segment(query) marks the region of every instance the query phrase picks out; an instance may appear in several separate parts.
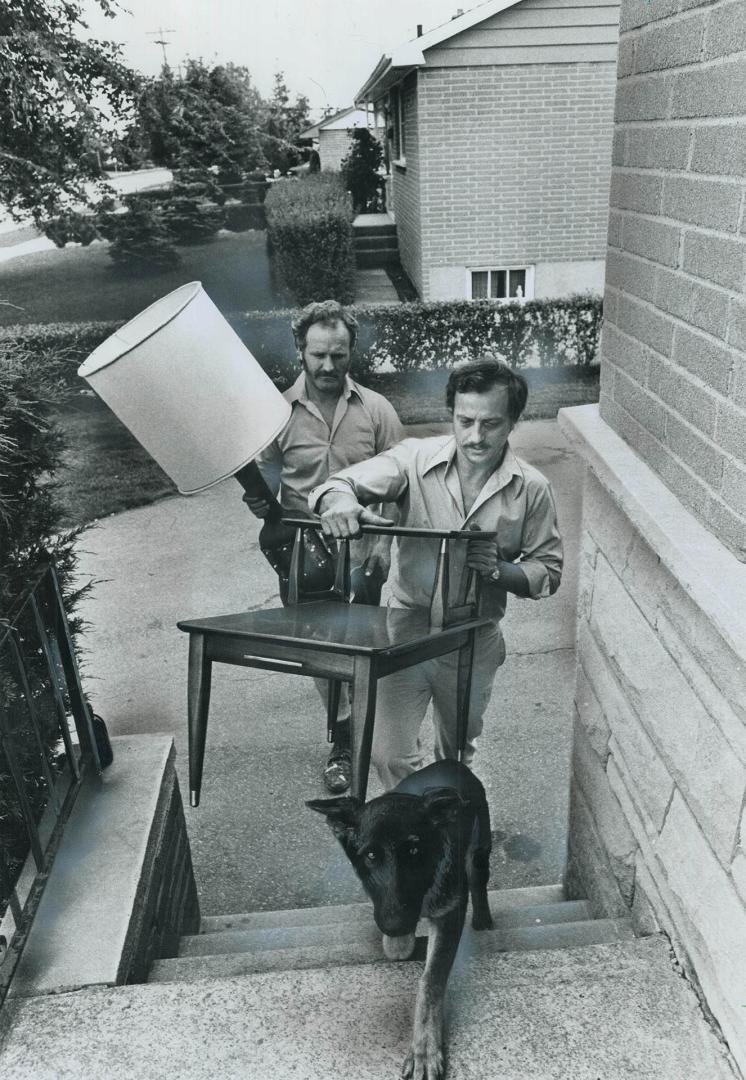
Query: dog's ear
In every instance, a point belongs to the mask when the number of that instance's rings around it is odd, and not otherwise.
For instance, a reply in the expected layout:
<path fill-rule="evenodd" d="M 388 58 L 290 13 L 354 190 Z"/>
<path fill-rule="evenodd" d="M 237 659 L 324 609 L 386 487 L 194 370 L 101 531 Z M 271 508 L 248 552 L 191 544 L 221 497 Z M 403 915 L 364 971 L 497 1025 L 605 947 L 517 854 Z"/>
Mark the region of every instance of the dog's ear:
<path fill-rule="evenodd" d="M 348 796 L 340 796 L 335 798 L 320 800 L 310 800 L 305 803 L 307 807 L 326 816 L 327 820 L 335 835 L 341 839 L 349 836 L 350 832 L 357 826 L 363 805 L 357 798 Z"/>
<path fill-rule="evenodd" d="M 427 789 L 422 796 L 425 810 L 434 826 L 444 826 L 457 820 L 462 808 L 468 804 L 455 788 L 445 787 Z"/>

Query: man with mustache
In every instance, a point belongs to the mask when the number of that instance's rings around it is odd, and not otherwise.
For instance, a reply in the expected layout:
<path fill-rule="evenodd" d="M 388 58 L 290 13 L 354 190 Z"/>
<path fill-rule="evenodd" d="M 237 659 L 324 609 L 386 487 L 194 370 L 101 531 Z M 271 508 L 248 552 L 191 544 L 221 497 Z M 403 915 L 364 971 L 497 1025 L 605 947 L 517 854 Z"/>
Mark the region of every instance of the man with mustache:
<path fill-rule="evenodd" d="M 292 408 L 290 420 L 279 436 L 255 459 L 271 493 L 278 494 L 284 511 L 289 516 L 308 516 L 308 494 L 333 472 L 376 455 L 397 443 L 404 435 L 396 410 L 383 396 L 350 379 L 349 372 L 359 326 L 351 313 L 334 300 L 310 303 L 292 325 L 302 371 L 285 395 Z M 380 584 L 388 574 L 390 542 L 386 537 L 367 536 L 353 546 L 352 582 L 379 581 L 377 590 L 367 590 L 366 602 L 378 603 Z M 349 787 L 351 772 L 349 741 L 349 703 L 346 684 L 342 684 L 335 742 L 322 777 L 328 790 L 337 795 Z M 247 495 L 243 497 L 256 517 L 264 518 L 270 508 L 264 500 Z M 322 698 L 326 701 L 327 681 L 316 680 Z"/>
<path fill-rule="evenodd" d="M 453 543 L 451 565 L 451 603 L 458 595 L 470 567 L 482 576 L 482 613 L 492 617 L 491 625 L 477 632 L 464 762 L 470 765 L 497 669 L 505 660 L 505 646 L 500 626 L 509 594 L 534 600 L 552 595 L 559 586 L 562 567 L 562 548 L 549 481 L 539 471 L 516 456 L 507 441 L 526 404 L 528 388 L 524 378 L 490 357 L 454 369 L 447 383 L 446 402 L 452 416 L 453 434 L 423 439 L 408 439 L 372 459 L 342 470 L 310 492 L 309 507 L 320 514 L 324 533 L 332 538 L 355 537 L 361 524 L 392 524 L 369 507 L 385 501 L 398 505 L 398 525 L 423 528 L 496 530 L 498 539 Z M 458 654 L 452 653 L 387 676 L 379 682 L 372 759 L 387 790 L 424 764 L 419 729 L 430 701 L 434 704 L 435 760 L 457 757 L 455 722 Z M 389 606 L 428 609 L 433 587 L 439 542 L 400 537 L 395 540 L 396 557 L 389 583 Z"/>

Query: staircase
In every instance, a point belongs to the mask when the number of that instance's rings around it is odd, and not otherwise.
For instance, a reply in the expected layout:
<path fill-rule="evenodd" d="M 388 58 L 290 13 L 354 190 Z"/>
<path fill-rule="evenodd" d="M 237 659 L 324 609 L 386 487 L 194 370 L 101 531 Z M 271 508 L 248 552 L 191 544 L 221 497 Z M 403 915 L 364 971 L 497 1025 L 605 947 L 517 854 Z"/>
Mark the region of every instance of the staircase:
<path fill-rule="evenodd" d="M 149 981 L 171 983 L 317 968 L 324 969 L 364 964 L 389 964 L 382 953 L 381 934 L 373 920 L 371 904 L 357 904 L 202 918 L 201 933 L 181 939 L 178 958 L 157 960 L 151 970 Z M 460 950 L 470 956 L 485 957 L 499 953 L 557 949 L 630 941 L 635 936 L 629 919 L 593 919 L 586 902 L 565 900 L 561 886 L 541 886 L 490 892 L 490 905 L 495 925 L 492 931 L 474 933 L 467 924 Z M 424 960 L 427 928 L 424 922 L 418 928 L 418 945 L 412 960 Z"/>
<path fill-rule="evenodd" d="M 354 236 L 354 249 L 357 268 L 362 269 L 381 268 L 398 263 L 399 257 L 396 226 L 388 214 L 362 214 L 357 216 L 353 222 Z"/>
<path fill-rule="evenodd" d="M 205 918 L 199 934 L 183 938 L 178 957 L 156 961 L 147 984 L 93 985 L 6 1002 L 0 1032 L 0 1072 L 5 1080 L 29 1080 L 40 1076 L 121 1080 L 215 1080 L 395 1080 L 411 1040 L 414 997 L 422 963 L 385 961 L 368 903 Z M 565 900 L 560 887 L 537 887 L 490 893 L 495 930 L 476 933 L 467 925 L 449 982 L 447 1001 L 448 1080 L 735 1080 L 725 1049 L 708 1024 L 691 988 L 676 968 L 664 935 L 635 938 L 628 919 L 591 920 L 586 902 Z"/>

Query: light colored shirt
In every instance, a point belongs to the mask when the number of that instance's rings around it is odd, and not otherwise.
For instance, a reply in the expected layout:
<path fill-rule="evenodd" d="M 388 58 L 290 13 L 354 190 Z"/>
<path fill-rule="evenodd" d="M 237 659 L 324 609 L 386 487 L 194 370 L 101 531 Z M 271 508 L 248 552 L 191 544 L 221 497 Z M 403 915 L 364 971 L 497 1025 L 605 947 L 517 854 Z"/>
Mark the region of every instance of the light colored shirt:
<path fill-rule="evenodd" d="M 499 559 L 519 563 L 528 580 L 530 597 L 536 599 L 551 595 L 559 586 L 562 567 L 562 545 L 549 481 L 542 473 L 516 456 L 508 444 L 500 466 L 489 477 L 471 508 L 465 509 L 455 460 L 456 444 L 452 435 L 421 439 L 407 439 L 373 459 L 346 468 L 310 492 L 309 507 L 315 511 L 322 496 L 329 490 L 351 490 L 361 504 L 395 501 L 399 507 L 398 525 L 410 527 L 446 529 L 468 529 L 474 526 L 497 533 Z M 390 604 L 397 607 L 429 606 L 433 589 L 439 541 L 403 537 L 395 539 L 393 565 L 389 576 Z M 450 603 L 456 603 L 467 578 L 466 542 L 453 541 L 450 550 Z M 482 589 L 482 613 L 499 622 L 507 606 L 507 593 L 499 584 L 486 581 Z"/>
<path fill-rule="evenodd" d="M 403 436 L 403 430 L 395 410 L 386 398 L 346 377 L 330 429 L 317 406 L 309 399 L 306 389 L 305 373 L 301 373 L 295 383 L 284 394 L 292 408 L 290 419 L 281 433 L 255 460 L 273 495 L 279 492 L 281 505 L 289 513 L 308 516 L 308 493 L 332 474 L 353 464 L 371 458 L 399 442 Z"/>

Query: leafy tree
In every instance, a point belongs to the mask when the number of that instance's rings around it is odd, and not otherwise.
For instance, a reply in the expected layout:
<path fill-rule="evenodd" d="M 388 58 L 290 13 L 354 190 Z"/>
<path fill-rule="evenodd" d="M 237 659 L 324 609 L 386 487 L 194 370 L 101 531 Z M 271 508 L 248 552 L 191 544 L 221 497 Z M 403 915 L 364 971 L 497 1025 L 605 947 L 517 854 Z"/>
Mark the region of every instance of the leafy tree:
<path fill-rule="evenodd" d="M 345 185 L 352 195 L 355 213 L 362 213 L 375 209 L 378 199 L 378 189 L 382 181 L 378 171 L 383 160 L 383 150 L 380 143 L 366 127 L 350 131 L 351 146 L 348 154 L 341 164 L 341 172 Z"/>
<path fill-rule="evenodd" d="M 189 60 L 183 75 L 176 77 L 166 65 L 158 78 L 143 80 L 139 103 L 139 121 L 149 145 L 150 157 L 157 164 L 172 168 L 214 169 L 222 183 L 240 183 L 247 173 L 266 165 L 263 149 L 262 130 L 266 115 L 265 105 L 246 68 L 232 64 L 209 67 L 201 60 Z"/>
<path fill-rule="evenodd" d="M 118 46 L 106 42 L 82 40 L 78 35 L 85 26 L 82 0 L 4 0 L 0 6 L 0 200 L 16 220 L 30 215 L 38 227 L 74 207 L 92 206 L 101 195 L 102 151 L 111 135 L 113 123 L 128 117 L 132 106 L 133 75 L 120 63 Z M 114 16 L 116 0 L 95 0 L 107 15 Z"/>
<path fill-rule="evenodd" d="M 264 129 L 264 148 L 269 167 L 284 173 L 300 161 L 301 155 L 297 144 L 300 133 L 310 125 L 309 110 L 309 100 L 303 95 L 297 95 L 293 104 L 282 72 L 277 72 L 275 76 L 273 92 L 267 106 L 267 117 Z"/>

